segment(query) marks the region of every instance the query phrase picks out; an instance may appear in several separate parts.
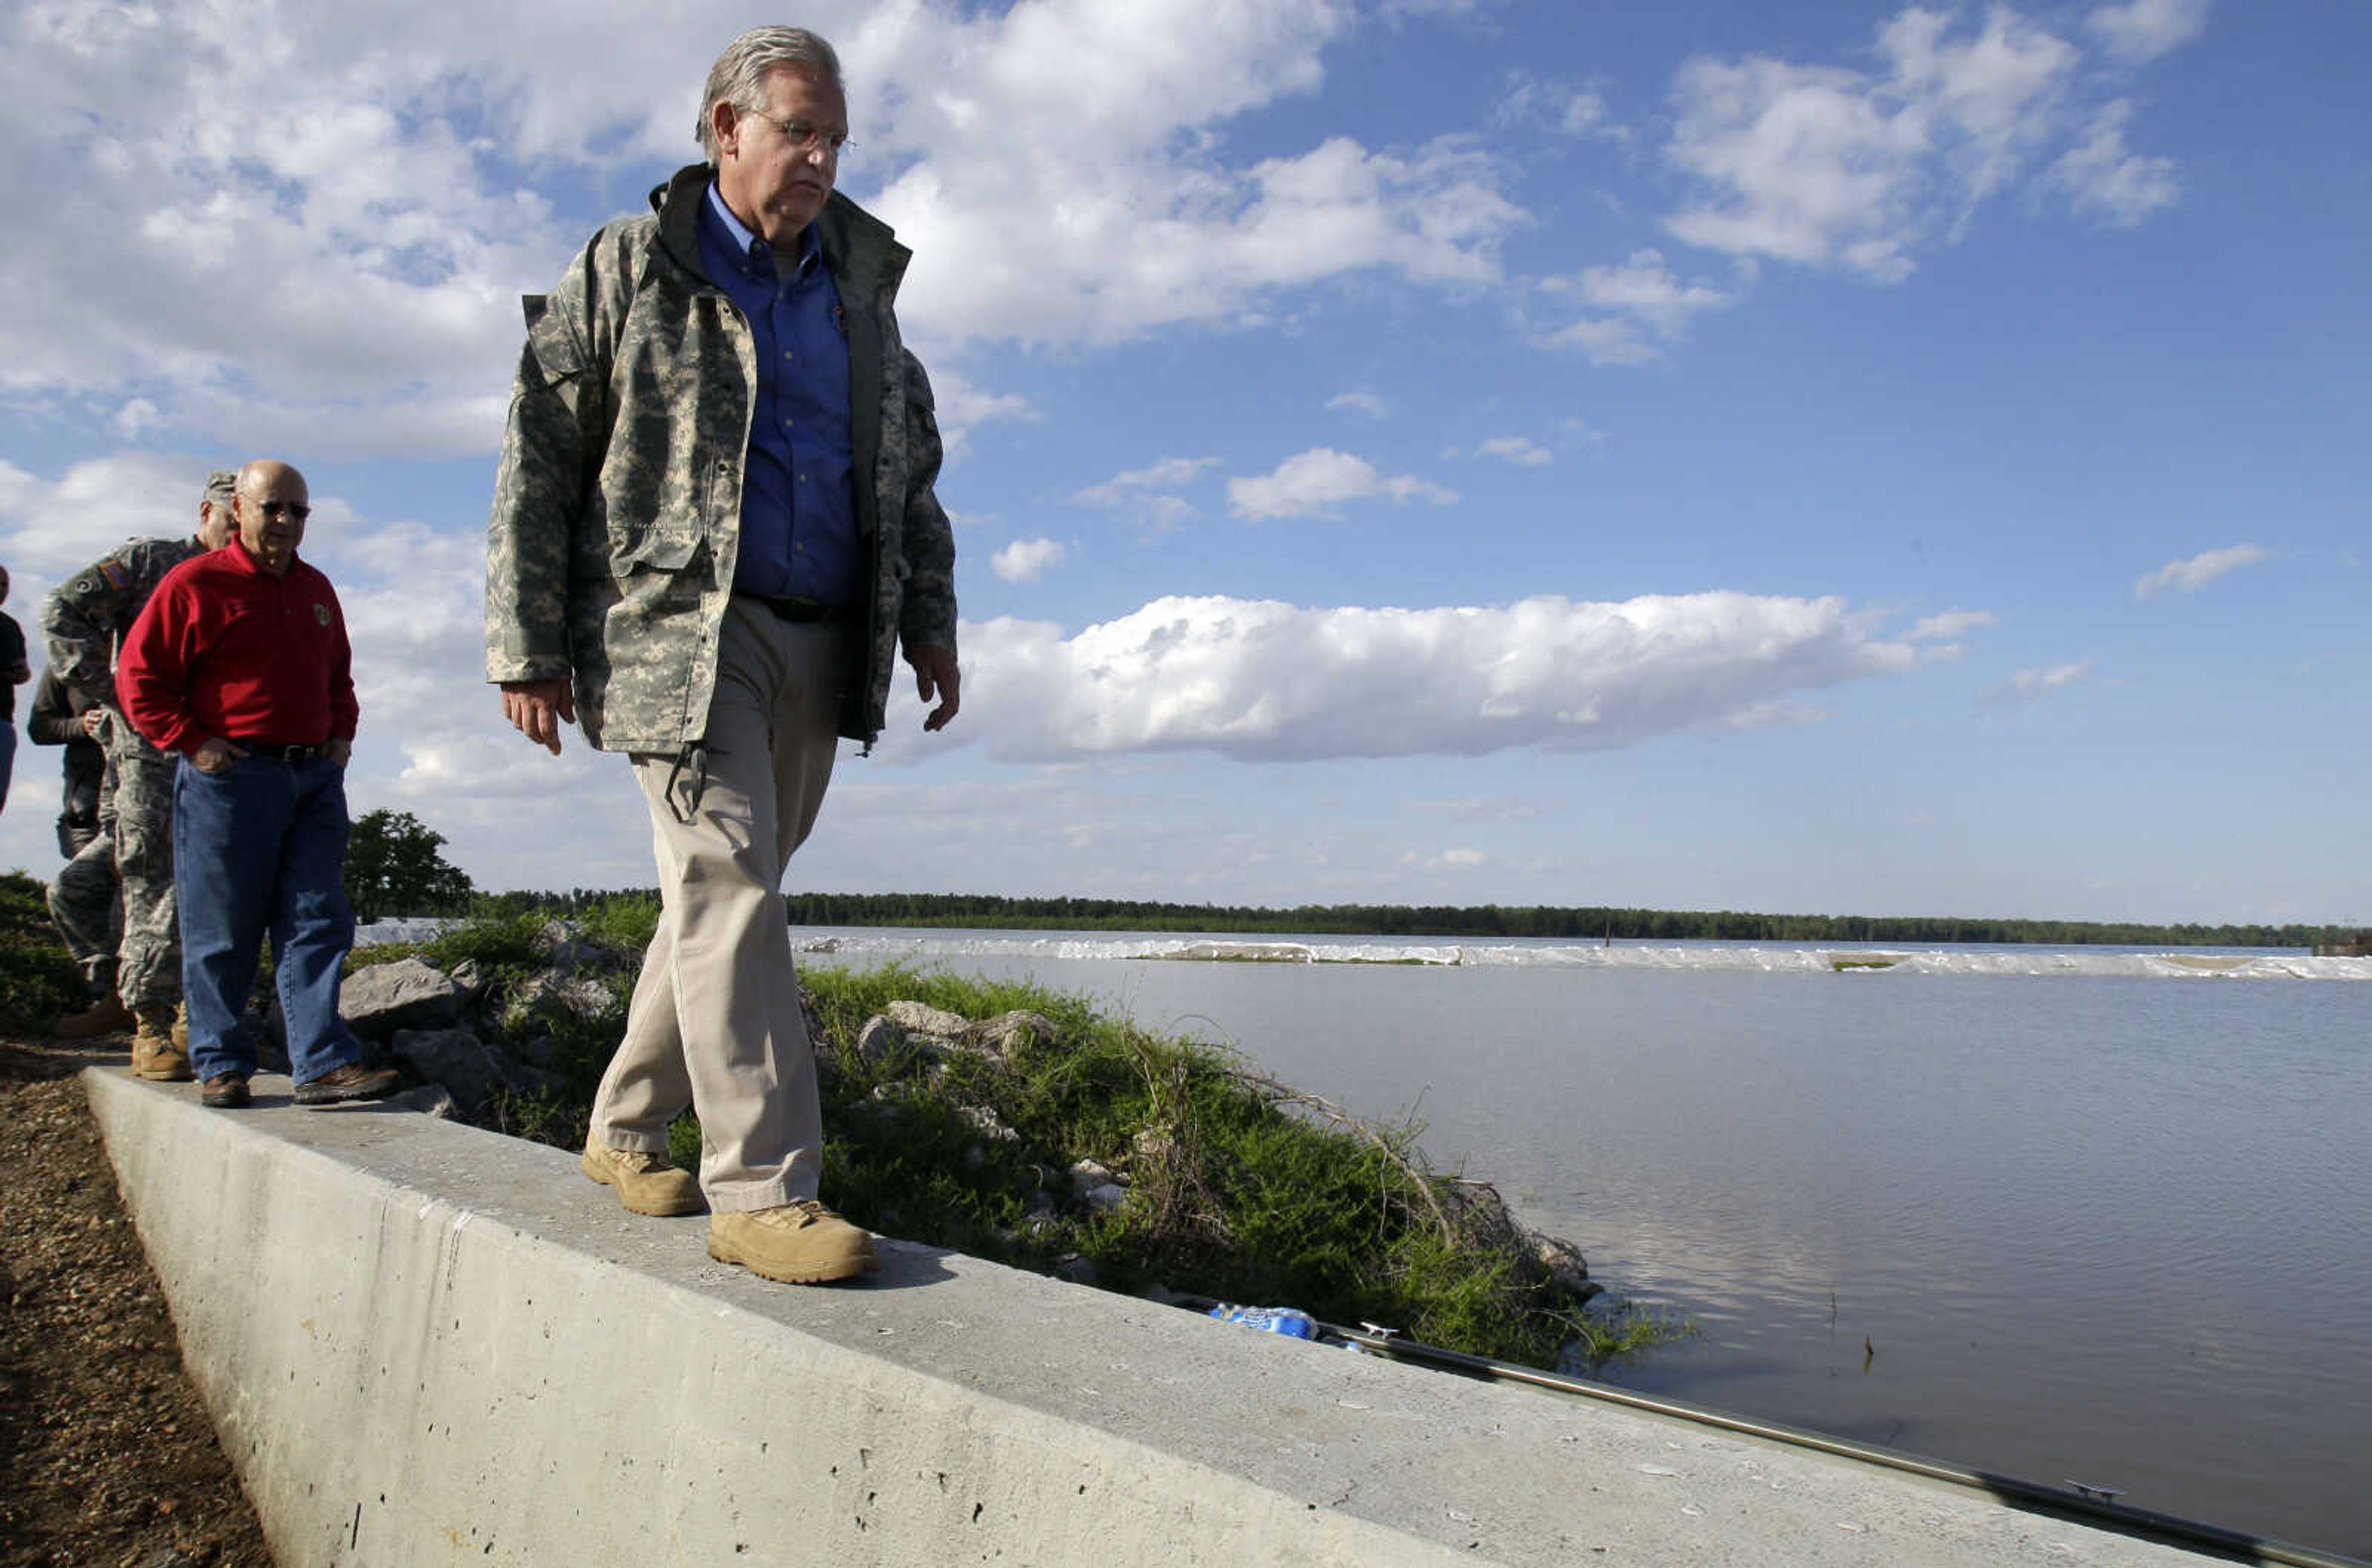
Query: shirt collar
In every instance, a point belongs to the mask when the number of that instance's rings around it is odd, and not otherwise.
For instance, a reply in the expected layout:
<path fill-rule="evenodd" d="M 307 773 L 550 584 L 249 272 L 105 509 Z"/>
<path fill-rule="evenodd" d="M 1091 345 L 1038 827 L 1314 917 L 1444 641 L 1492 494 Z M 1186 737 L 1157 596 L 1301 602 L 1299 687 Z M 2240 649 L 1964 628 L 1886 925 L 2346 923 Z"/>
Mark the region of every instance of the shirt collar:
<path fill-rule="evenodd" d="M 260 576 L 272 575 L 257 554 L 249 548 L 242 538 L 235 532 L 227 540 L 224 551 L 228 552 L 228 560 L 248 574 Z M 293 578 L 300 562 L 292 558 L 288 576 Z"/>
<path fill-rule="evenodd" d="M 771 275 L 773 271 L 773 253 L 771 246 L 741 222 L 724 201 L 716 181 L 712 178 L 706 191 L 706 208 L 720 226 L 728 250 L 734 256 Z M 820 245 L 817 224 L 811 223 L 800 231 L 796 261 L 798 273 L 804 273 L 820 258 Z"/>

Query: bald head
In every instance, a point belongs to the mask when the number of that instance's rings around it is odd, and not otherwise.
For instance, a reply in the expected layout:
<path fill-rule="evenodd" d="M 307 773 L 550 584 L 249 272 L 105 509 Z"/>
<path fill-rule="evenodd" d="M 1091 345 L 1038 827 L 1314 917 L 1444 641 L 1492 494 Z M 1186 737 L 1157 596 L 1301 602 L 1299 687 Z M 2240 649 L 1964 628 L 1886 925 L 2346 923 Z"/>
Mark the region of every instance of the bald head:
<path fill-rule="evenodd" d="M 308 493 L 302 474 L 291 465 L 277 459 L 259 459 L 247 463 L 238 473 L 233 508 L 241 542 L 266 570 L 276 576 L 285 576 L 302 540 L 309 510 Z"/>

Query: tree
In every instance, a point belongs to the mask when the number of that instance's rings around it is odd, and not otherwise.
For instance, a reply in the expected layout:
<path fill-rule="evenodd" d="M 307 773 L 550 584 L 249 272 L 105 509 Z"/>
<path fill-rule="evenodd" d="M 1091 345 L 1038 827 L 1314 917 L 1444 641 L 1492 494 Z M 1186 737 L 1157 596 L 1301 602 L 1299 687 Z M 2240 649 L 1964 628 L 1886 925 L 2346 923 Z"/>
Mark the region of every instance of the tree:
<path fill-rule="evenodd" d="M 368 922 L 384 916 L 454 913 L 465 907 L 473 891 L 469 876 L 445 860 L 440 851 L 448 841 L 409 813 L 378 809 L 366 814 L 353 823 L 344 872 L 344 885 L 358 919 Z"/>

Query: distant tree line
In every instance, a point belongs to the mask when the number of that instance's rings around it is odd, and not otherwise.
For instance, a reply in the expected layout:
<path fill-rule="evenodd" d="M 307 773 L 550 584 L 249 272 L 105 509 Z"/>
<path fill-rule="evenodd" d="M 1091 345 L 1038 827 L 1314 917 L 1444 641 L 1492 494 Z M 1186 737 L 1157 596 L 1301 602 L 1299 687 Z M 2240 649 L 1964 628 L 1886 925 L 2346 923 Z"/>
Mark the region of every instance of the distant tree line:
<path fill-rule="evenodd" d="M 1080 898 L 1008 898 L 982 895 L 793 893 L 785 899 L 792 923 L 808 925 L 1219 932 L 1233 934 L 1538 938 L 1564 940 L 1675 940 L 2157 946 L 2304 947 L 2343 939 L 2338 927 L 2293 924 L 2152 925 L 2140 923 L 1944 917 L 1882 917 L 1673 911 L 1603 907 L 1498 906 L 1306 905 L 1285 909 Z"/>
<path fill-rule="evenodd" d="M 2349 939 L 2353 928 L 2303 924 L 2171 924 L 1948 917 L 1884 917 L 1673 911 L 1594 906 L 1415 906 L 1346 904 L 1273 908 L 1085 898 L 1019 898 L 963 894 L 786 893 L 787 917 L 792 925 L 1210 933 L 1282 935 L 1366 935 L 1650 941 L 1708 940 L 1823 943 L 1990 944 L 2306 947 Z M 574 889 L 567 892 L 481 894 L 475 907 L 495 912 L 579 910 L 624 896 L 657 899 L 657 889 Z"/>

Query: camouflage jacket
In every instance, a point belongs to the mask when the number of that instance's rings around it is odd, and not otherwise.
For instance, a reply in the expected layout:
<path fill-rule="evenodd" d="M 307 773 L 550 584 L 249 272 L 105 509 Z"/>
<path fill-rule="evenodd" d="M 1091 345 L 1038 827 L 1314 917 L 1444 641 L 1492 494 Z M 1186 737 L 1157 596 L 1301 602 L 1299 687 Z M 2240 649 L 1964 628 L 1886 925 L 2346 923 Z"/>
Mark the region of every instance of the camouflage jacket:
<path fill-rule="evenodd" d="M 179 564 L 204 552 L 205 546 L 195 537 L 132 539 L 109 555 L 70 576 L 42 600 L 39 621 L 49 663 L 76 699 L 119 712 L 113 668 L 117 645 L 164 576 Z M 126 723 L 113 723 L 114 744 L 154 757 L 162 757 Z"/>
<path fill-rule="evenodd" d="M 572 678 L 578 718 L 595 747 L 622 751 L 674 752 L 703 737 L 715 679 L 718 642 L 738 558 L 742 476 L 756 384 L 755 349 L 747 321 L 699 266 L 696 220 L 712 172 L 697 164 L 651 193 L 655 215 L 609 224 L 578 254 L 551 296 L 526 298 L 528 331 L 514 389 L 489 529 L 485 610 L 487 678 L 494 682 Z M 871 590 L 847 634 L 861 641 L 839 709 L 839 733 L 869 744 L 882 727 L 896 645 L 957 649 L 952 533 L 932 489 L 942 457 L 931 391 L 920 363 L 902 347 L 891 306 L 910 254 L 882 224 L 835 192 L 820 221 L 823 250 L 840 291 L 850 356 L 855 514 Z"/>

